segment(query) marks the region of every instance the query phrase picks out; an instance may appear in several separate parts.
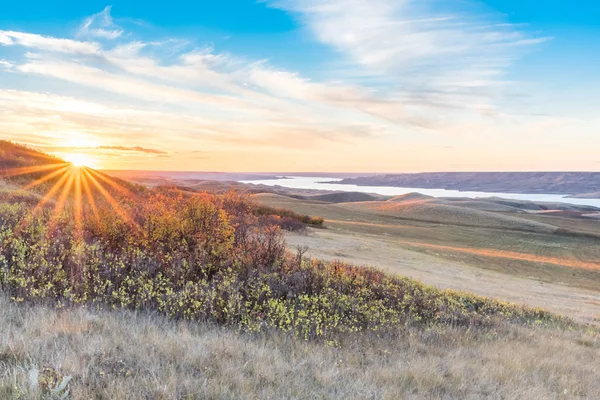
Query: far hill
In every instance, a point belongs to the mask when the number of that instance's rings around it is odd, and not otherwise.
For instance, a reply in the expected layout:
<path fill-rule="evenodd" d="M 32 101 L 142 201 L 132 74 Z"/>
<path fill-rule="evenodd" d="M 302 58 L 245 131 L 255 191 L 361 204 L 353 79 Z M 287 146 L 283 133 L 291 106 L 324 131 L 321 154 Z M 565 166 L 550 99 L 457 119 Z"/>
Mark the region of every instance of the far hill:
<path fill-rule="evenodd" d="M 432 196 L 428 196 L 420 193 L 412 192 L 413 193 L 408 193 L 406 194 L 393 197 L 387 200 L 389 202 L 399 202 L 416 201 L 420 201 L 432 199 L 434 198 Z"/>
<path fill-rule="evenodd" d="M 375 201 L 385 199 L 386 197 L 377 195 L 358 192 L 335 192 L 321 195 L 311 196 L 304 197 L 307 199 L 316 200 L 331 203 L 361 202 L 368 201 Z"/>
<path fill-rule="evenodd" d="M 438 172 L 435 173 L 394 174 L 348 178 L 335 183 L 342 184 L 349 184 L 365 186 L 386 186 L 428 189 L 445 189 L 452 190 L 509 193 L 548 194 L 583 195 L 587 194 L 591 197 L 594 192 L 600 199 L 600 172 Z"/>
<path fill-rule="evenodd" d="M 189 186 L 195 183 L 202 182 L 224 182 L 225 184 L 236 181 L 255 180 L 263 180 L 276 179 L 276 175 L 269 175 L 257 173 L 239 173 L 195 171 L 152 171 L 130 170 L 103 170 L 106 174 L 133 182 L 142 183 L 148 186 L 170 185 Z"/>
<path fill-rule="evenodd" d="M 482 198 L 476 200 L 488 203 L 493 203 L 519 209 L 531 211 L 546 211 L 550 210 L 569 211 L 592 212 L 596 212 L 600 211 L 599 207 L 558 202 L 535 202 L 524 200 L 505 199 L 497 197 L 491 197 L 489 198 Z"/>

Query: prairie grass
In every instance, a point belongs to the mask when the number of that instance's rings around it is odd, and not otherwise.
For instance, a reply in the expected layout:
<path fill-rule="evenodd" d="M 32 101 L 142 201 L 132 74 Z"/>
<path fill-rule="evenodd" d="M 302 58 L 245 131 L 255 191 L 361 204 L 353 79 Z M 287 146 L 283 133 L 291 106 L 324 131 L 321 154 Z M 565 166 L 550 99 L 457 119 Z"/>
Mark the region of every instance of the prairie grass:
<path fill-rule="evenodd" d="M 59 310 L 42 305 L 16 304 L 0 295 L 0 399 L 52 399 L 47 390 L 31 376 L 54 375 L 71 378 L 66 389 L 70 399 L 420 399 L 600 399 L 600 339 L 597 331 L 543 326 L 525 327 L 504 323 L 492 329 L 450 327 L 422 328 L 402 328 L 381 338 L 372 334 L 345 336 L 336 347 L 317 341 L 305 341 L 274 331 L 259 335 L 239 334 L 230 329 L 210 324 L 170 320 L 156 313 L 124 311 L 95 311 L 82 307 Z"/>

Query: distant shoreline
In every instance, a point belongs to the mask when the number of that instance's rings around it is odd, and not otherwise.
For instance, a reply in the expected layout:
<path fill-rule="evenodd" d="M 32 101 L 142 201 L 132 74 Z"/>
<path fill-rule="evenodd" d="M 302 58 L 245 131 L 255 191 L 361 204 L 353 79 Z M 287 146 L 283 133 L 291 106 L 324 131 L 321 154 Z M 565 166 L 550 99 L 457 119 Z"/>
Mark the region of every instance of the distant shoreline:
<path fill-rule="evenodd" d="M 563 195 L 568 198 L 600 199 L 600 172 L 458 172 L 447 173 L 393 174 L 352 178 L 347 178 L 335 182 L 336 184 L 368 186 L 408 187 L 422 189 L 440 189 L 464 191 L 513 193 L 518 194 L 546 194 L 550 193 Z"/>

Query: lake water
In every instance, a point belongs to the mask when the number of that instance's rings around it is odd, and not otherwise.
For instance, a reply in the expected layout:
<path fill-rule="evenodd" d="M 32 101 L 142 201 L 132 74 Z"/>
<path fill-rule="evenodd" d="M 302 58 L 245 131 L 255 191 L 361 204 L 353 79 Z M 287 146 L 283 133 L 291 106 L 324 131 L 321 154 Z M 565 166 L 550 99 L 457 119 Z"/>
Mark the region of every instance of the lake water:
<path fill-rule="evenodd" d="M 395 196 L 415 192 L 435 197 L 462 198 L 474 198 L 499 197 L 507 199 L 524 200 L 539 202 L 559 202 L 571 204 L 594 206 L 600 208 L 600 199 L 577 199 L 569 198 L 561 194 L 529 194 L 507 193 L 477 192 L 440 189 L 407 188 L 384 186 L 362 186 L 346 184 L 328 183 L 323 182 L 331 182 L 342 181 L 339 178 L 290 176 L 277 179 L 240 181 L 241 183 L 255 184 L 260 184 L 268 186 L 280 186 L 288 188 L 354 192 L 373 193 L 390 196 Z"/>

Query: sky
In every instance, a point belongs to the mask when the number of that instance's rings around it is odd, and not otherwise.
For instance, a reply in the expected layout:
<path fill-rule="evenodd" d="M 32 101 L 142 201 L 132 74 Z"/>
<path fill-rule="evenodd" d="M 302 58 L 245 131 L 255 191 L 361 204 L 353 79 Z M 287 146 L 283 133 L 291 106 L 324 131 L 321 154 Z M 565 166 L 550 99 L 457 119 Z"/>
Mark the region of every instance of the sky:
<path fill-rule="evenodd" d="M 16 141 L 94 168 L 187 171 L 322 172 L 524 171 L 557 170 L 600 171 L 600 2 L 549 0 L 307 0 L 135 1 L 64 1 L 20 0 L 0 4 L 0 138 Z"/>

